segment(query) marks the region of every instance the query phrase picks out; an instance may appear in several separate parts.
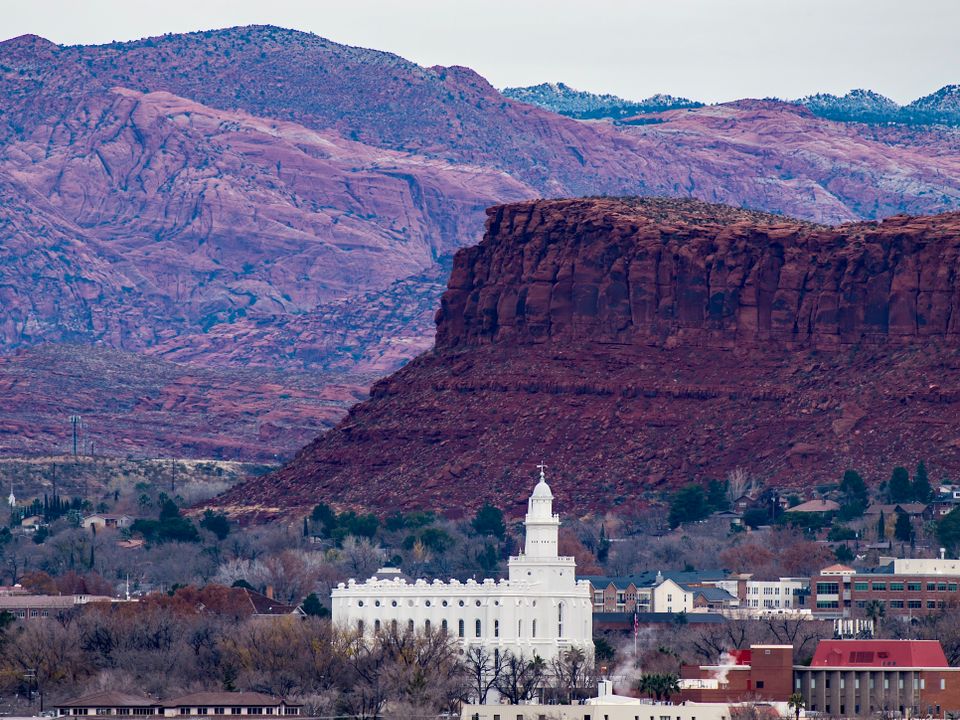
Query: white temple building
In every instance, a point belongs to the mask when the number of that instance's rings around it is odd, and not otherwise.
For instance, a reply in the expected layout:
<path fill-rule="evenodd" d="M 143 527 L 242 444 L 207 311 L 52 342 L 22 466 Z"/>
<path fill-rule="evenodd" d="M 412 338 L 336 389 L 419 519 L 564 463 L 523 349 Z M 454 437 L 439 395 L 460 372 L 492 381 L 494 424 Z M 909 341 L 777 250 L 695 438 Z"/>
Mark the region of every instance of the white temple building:
<path fill-rule="evenodd" d="M 575 558 L 558 555 L 559 516 L 552 511 L 553 496 L 541 464 L 539 480 L 529 500 L 525 523 L 525 549 L 523 554 L 509 558 L 508 580 L 429 582 L 421 579 L 411 583 L 399 578 L 389 579 L 374 577 L 364 582 L 341 583 L 332 592 L 332 616 L 334 623 L 373 632 L 396 624 L 397 628 L 444 630 L 467 646 L 482 644 L 490 654 L 508 652 L 530 658 L 536 654 L 548 662 L 566 649 L 580 648 L 591 657 L 593 652 L 591 595 L 589 582 L 575 580 Z"/>

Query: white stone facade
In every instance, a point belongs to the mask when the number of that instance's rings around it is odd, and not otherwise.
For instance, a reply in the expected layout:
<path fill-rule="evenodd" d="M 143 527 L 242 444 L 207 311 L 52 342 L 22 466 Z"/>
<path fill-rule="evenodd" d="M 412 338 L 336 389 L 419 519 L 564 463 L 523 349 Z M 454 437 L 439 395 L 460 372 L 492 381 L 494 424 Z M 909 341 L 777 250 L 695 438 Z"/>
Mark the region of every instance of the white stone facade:
<path fill-rule="evenodd" d="M 558 556 L 559 517 L 552 512 L 553 497 L 541 467 L 540 478 L 529 500 L 525 524 L 525 553 L 508 559 L 509 577 L 505 580 L 430 582 L 372 578 L 364 582 L 342 583 L 332 591 L 332 616 L 334 623 L 371 632 L 396 624 L 397 628 L 445 630 L 466 645 L 482 645 L 491 653 L 508 651 L 531 659 L 536 654 L 548 662 L 565 649 L 579 648 L 592 655 L 592 612 L 589 582 L 575 580 L 575 558 Z"/>

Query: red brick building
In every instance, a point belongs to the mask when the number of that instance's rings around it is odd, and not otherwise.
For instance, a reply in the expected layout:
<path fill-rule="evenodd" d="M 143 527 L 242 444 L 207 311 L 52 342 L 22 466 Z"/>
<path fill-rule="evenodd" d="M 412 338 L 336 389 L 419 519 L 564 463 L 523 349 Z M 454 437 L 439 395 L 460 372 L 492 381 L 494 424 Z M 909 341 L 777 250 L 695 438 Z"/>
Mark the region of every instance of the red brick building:
<path fill-rule="evenodd" d="M 789 645 L 754 645 L 748 650 L 734 650 L 725 654 L 718 665 L 685 666 L 681 667 L 680 698 L 685 701 L 700 702 L 738 702 L 750 700 L 760 700 L 772 702 L 786 702 L 793 691 L 793 647 Z"/>
<path fill-rule="evenodd" d="M 848 617 L 863 617 L 866 606 L 875 599 L 883 604 L 886 616 L 907 619 L 941 612 L 946 607 L 960 603 L 960 579 L 957 575 L 929 574 L 861 573 L 849 567 L 836 565 L 825 569 L 818 575 L 812 577 L 810 584 L 810 606 L 816 616 L 827 618 Z"/>
<path fill-rule="evenodd" d="M 960 711 L 960 668 L 949 667 L 939 641 L 893 640 L 824 640 L 819 643 L 810 667 L 796 666 L 794 670 L 794 689 L 805 697 L 807 710 L 830 715 L 851 716 L 878 712 L 933 716 Z"/>

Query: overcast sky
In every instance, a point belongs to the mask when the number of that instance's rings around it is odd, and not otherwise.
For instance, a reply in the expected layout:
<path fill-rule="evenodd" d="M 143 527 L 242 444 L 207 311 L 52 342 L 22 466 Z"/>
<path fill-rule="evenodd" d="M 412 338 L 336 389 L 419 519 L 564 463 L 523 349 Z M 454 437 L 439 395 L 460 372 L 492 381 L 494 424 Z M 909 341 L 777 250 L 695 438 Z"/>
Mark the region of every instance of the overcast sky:
<path fill-rule="evenodd" d="M 960 3 L 955 0 L 583 0 L 451 0 L 447 2 L 420 0 L 163 0 L 156 2 L 121 0 L 0 0 L 0 37 L 34 33 L 63 44 L 100 43 L 162 34 L 256 23 L 264 23 L 310 31 L 338 42 L 391 51 L 424 65 L 467 65 L 499 87 L 561 81 L 578 88 L 638 99 L 661 91 L 709 102 L 768 96 L 793 98 L 819 91 L 842 93 L 854 87 L 867 87 L 903 103 L 960 80 Z"/>

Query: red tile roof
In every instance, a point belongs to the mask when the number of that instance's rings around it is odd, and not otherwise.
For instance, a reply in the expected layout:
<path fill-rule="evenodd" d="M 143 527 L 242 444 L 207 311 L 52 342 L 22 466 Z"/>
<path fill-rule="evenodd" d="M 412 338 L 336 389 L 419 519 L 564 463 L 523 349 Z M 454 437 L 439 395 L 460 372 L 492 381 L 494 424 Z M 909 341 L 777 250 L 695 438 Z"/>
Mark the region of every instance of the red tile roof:
<path fill-rule="evenodd" d="M 821 640 L 818 645 L 810 667 L 895 667 L 899 668 L 916 667 L 948 667 L 948 663 L 939 641 L 933 640 Z"/>

